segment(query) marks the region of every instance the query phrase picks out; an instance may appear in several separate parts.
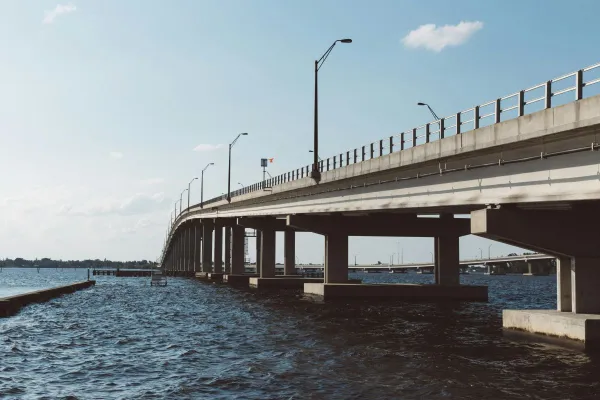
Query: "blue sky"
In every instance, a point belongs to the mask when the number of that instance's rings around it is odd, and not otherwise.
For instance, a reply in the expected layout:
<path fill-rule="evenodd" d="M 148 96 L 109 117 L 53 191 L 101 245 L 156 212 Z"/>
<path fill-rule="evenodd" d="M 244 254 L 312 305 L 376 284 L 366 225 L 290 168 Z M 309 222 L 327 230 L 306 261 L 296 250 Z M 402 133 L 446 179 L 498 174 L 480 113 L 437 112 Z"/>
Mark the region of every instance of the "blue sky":
<path fill-rule="evenodd" d="M 490 2 L 476 1 L 213 1 L 90 0 L 72 2 L 4 0 L 0 14 L 0 165 L 3 172 L 0 188 L 0 257 L 155 259 L 159 253 L 172 205 L 190 180 L 209 162 L 216 163 L 205 174 L 205 198 L 226 192 L 227 164 L 226 145 L 240 132 L 250 132 L 234 147 L 233 184 L 257 182 L 261 176 L 260 157 L 275 157 L 268 170 L 274 175 L 311 163 L 313 95 L 313 63 L 336 38 L 351 37 L 355 43 L 336 46 L 320 73 L 320 153 L 324 158 L 430 121 L 431 116 L 415 102 L 429 102 L 439 115 L 447 115 L 598 62 L 596 17 L 600 12 L 600 1 L 580 0 L 569 3 L 547 0 Z M 387 261 L 401 244 L 406 262 L 431 259 L 432 239 L 382 239 L 351 238 L 350 259 L 356 254 L 359 262 Z M 301 262 L 321 262 L 323 239 L 315 235 L 301 234 L 296 249 Z M 469 237 L 461 239 L 461 258 L 487 252 L 489 241 Z M 510 252 L 509 246 L 493 244 L 492 255 Z M 192 183 L 192 203 L 199 201 L 199 183 Z M 284 257 L 279 240 L 277 259 Z"/>

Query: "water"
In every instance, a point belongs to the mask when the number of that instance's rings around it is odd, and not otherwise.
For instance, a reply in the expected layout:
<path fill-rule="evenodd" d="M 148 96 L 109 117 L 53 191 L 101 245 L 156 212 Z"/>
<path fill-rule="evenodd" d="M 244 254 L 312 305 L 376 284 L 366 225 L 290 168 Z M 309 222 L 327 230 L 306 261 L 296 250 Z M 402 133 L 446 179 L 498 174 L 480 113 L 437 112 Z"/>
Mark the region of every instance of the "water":
<path fill-rule="evenodd" d="M 465 303 L 353 302 L 319 304 L 302 300 L 300 293 L 268 294 L 182 279 L 170 279 L 167 287 L 149 287 L 149 278 L 99 277 L 95 287 L 42 304 L 28 306 L 16 316 L 0 321 L 0 397 L 11 399 L 415 399 L 598 399 L 599 389 L 599 357 L 555 345 L 510 339 L 502 335 L 500 310 L 504 308 L 553 308 L 555 304 L 555 277 L 463 275 L 463 282 L 490 285 L 490 304 Z M 431 281 L 432 275 L 400 274 L 355 274 L 366 281 Z M 1 288 L 8 276 L 28 284 L 37 276 L 35 270 L 5 270 L 0 275 Z M 70 273 L 73 281 L 82 279 L 86 272 L 58 272 L 62 284 Z"/>
<path fill-rule="evenodd" d="M 68 284 L 77 281 L 87 280 L 87 269 L 40 269 L 39 272 L 35 269 L 26 269 L 4 268 L 0 270 L 0 298 L 49 288 Z"/>

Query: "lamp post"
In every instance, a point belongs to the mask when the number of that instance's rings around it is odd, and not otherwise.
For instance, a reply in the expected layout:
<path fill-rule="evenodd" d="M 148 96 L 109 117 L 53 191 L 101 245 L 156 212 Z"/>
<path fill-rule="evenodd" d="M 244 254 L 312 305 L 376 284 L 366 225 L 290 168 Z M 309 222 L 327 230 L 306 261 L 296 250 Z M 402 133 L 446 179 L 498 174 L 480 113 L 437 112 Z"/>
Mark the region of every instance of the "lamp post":
<path fill-rule="evenodd" d="M 318 72 L 321 67 L 326 60 L 330 53 L 334 47 L 338 42 L 345 43 L 352 43 L 352 39 L 347 38 L 334 41 L 334 42 L 323 55 L 319 60 L 315 60 L 315 81 L 314 104 L 314 147 L 313 151 L 314 155 L 314 160 L 313 164 L 312 177 L 316 182 L 319 182 L 321 176 L 318 163 L 319 162 L 318 153 L 319 155 L 318 146 Z"/>
<path fill-rule="evenodd" d="M 441 120 L 440 119 L 430 106 L 426 103 L 420 102 L 416 104 L 420 106 L 426 106 L 429 110 L 435 119 L 437 121 Z"/>
<path fill-rule="evenodd" d="M 210 163 L 206 165 L 201 172 L 201 201 L 200 203 L 202 209 L 203 207 L 203 178 L 205 170 L 209 168 L 207 167 L 214 165 L 214 163 Z M 231 146 L 230 149 L 231 151 Z"/>
<path fill-rule="evenodd" d="M 440 128 L 441 130 L 440 119 L 434 111 L 427 103 L 419 102 L 416 104 L 420 106 L 425 106 L 428 108 L 432 115 L 435 119 L 437 121 L 438 125 Z M 441 133 L 440 131 L 440 139 L 441 137 L 442 131 Z"/>
<path fill-rule="evenodd" d="M 434 256 L 433 252 L 430 252 L 431 256 L 431 260 L 433 264 L 434 262 Z"/>
<path fill-rule="evenodd" d="M 317 155 L 317 158 L 319 162 L 323 160 Z M 315 152 L 313 150 L 309 150 L 310 154 L 311 153 Z"/>
<path fill-rule="evenodd" d="M 177 218 L 177 209 L 176 205 L 177 207 L 177 202 L 175 202 L 175 206 L 174 217 L 174 222 Z"/>
<path fill-rule="evenodd" d="M 488 259 L 491 259 L 491 248 L 493 244 L 493 243 L 489 245 L 488 248 Z"/>
<path fill-rule="evenodd" d="M 241 135 L 248 135 L 248 133 L 239 133 L 232 143 L 229 144 L 229 152 L 228 173 L 228 184 L 227 201 L 231 203 L 231 191 L 230 187 L 231 169 L 231 150 Z"/>
<path fill-rule="evenodd" d="M 182 212 L 182 200 L 183 194 L 189 189 L 185 189 L 181 192 L 180 197 L 180 215 Z"/>
<path fill-rule="evenodd" d="M 480 259 L 483 259 L 483 252 L 481 248 L 479 248 L 480 252 Z"/>
<path fill-rule="evenodd" d="M 238 186 L 239 184 L 243 189 L 244 185 L 242 183 L 238 182 Z"/>
<path fill-rule="evenodd" d="M 196 177 L 192 179 L 188 184 L 188 203 L 187 207 L 189 210 L 190 204 L 190 191 L 191 183 L 199 178 Z"/>
<path fill-rule="evenodd" d="M 401 246 L 401 243 L 399 242 L 397 242 L 398 249 L 402 251 L 399 251 L 397 257 L 398 261 L 402 266 L 403 262 L 403 248 L 399 247 Z"/>

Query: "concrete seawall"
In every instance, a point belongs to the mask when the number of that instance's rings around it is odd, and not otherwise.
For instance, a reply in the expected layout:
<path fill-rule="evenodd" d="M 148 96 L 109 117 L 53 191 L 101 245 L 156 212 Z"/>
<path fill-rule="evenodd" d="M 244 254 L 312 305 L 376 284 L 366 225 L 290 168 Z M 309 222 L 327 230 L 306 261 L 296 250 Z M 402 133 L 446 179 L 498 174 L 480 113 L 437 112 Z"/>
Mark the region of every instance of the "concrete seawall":
<path fill-rule="evenodd" d="M 32 303 L 41 303 L 57 297 L 96 285 L 94 280 L 90 280 L 53 288 L 40 290 L 2 298 L 0 298 L 0 317 L 7 317 L 17 314 L 22 307 Z"/>

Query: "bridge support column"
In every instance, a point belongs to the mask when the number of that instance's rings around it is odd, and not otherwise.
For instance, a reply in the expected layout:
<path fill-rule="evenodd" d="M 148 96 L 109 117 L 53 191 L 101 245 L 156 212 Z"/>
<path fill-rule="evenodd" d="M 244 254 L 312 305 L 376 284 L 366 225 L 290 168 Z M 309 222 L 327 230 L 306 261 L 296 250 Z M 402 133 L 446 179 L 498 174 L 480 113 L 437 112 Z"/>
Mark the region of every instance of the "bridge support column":
<path fill-rule="evenodd" d="M 260 261 L 260 278 L 271 278 L 275 277 L 275 253 L 276 249 L 275 245 L 276 239 L 276 232 L 270 229 L 266 229 L 261 231 L 260 237 L 261 237 L 260 244 L 261 242 Z"/>
<path fill-rule="evenodd" d="M 202 246 L 202 273 L 208 273 L 212 271 L 212 267 L 213 241 L 213 229 L 214 225 L 212 221 L 207 219 L 202 221 L 202 239 L 203 237 Z"/>
<path fill-rule="evenodd" d="M 290 230 L 284 231 L 284 275 L 295 275 L 296 271 L 295 262 L 296 264 L 295 255 L 295 232 Z"/>
<path fill-rule="evenodd" d="M 201 259 L 202 233 L 202 226 L 199 221 L 195 221 L 194 224 L 195 237 L 194 242 L 194 275 L 196 272 L 200 272 L 201 268 L 201 264 L 202 258 Z"/>
<path fill-rule="evenodd" d="M 187 266 L 187 229 L 184 225 L 181 230 L 181 271 L 180 269 L 181 275 L 185 275 L 185 270 Z"/>
<path fill-rule="evenodd" d="M 223 252 L 223 248 L 222 244 L 223 240 L 223 227 L 216 225 L 214 232 L 214 266 L 213 271 L 217 274 L 222 274 L 223 269 L 222 264 Z"/>
<path fill-rule="evenodd" d="M 333 233 L 325 236 L 325 254 L 324 277 L 324 283 L 348 283 L 348 235 L 341 233 Z"/>
<path fill-rule="evenodd" d="M 225 237 L 224 246 L 225 250 L 224 269 L 224 273 L 226 274 L 230 274 L 231 272 L 231 242 L 232 230 L 230 226 L 226 226 L 225 229 Z"/>
<path fill-rule="evenodd" d="M 596 314 L 600 314 L 600 258 L 576 257 L 571 260 L 571 286 L 572 308 L 572 313 Z"/>
<path fill-rule="evenodd" d="M 286 220 L 288 226 L 298 230 L 318 233 L 325 236 L 325 254 L 324 283 L 304 283 L 304 293 L 325 298 L 346 297 L 393 297 L 397 298 L 480 301 L 487 301 L 487 286 L 458 286 L 459 269 L 458 250 L 458 238 L 469 233 L 469 221 L 465 219 L 455 219 L 451 214 L 437 218 L 421 218 L 416 215 L 405 214 L 401 215 L 379 213 L 365 216 L 356 216 L 334 215 L 328 216 L 288 215 Z M 436 237 L 436 256 L 437 262 L 436 285 L 376 284 L 362 284 L 348 279 L 348 236 L 391 236 Z"/>
<path fill-rule="evenodd" d="M 439 236 L 434 238 L 435 250 L 435 271 L 435 283 L 439 285 L 459 285 L 460 266 L 459 253 L 459 236 Z"/>
<path fill-rule="evenodd" d="M 180 231 L 177 235 L 176 244 L 176 264 L 175 268 L 176 274 L 178 274 L 181 268 L 181 262 L 182 262 L 181 258 L 182 254 L 181 247 L 182 242 L 181 239 L 181 233 Z"/>
<path fill-rule="evenodd" d="M 173 256 L 171 271 L 173 276 L 175 275 L 178 267 L 178 250 L 179 240 L 178 235 L 176 235 L 173 240 L 172 249 Z"/>
<path fill-rule="evenodd" d="M 260 263 L 261 257 L 262 243 L 261 245 L 262 235 L 261 237 L 262 232 L 256 228 L 255 232 L 256 246 L 256 273 L 260 275 L 259 269 L 260 271 Z"/>
<path fill-rule="evenodd" d="M 245 246 L 245 228 L 241 226 L 233 226 L 231 229 L 232 233 L 231 242 L 231 275 L 240 275 L 244 274 L 245 270 L 244 266 Z"/>
<path fill-rule="evenodd" d="M 527 272 L 523 275 L 530 275 L 534 276 L 541 275 L 549 275 L 549 268 L 547 262 L 547 260 L 528 260 L 527 263 L 528 272 Z"/>
<path fill-rule="evenodd" d="M 568 257 L 561 257 L 557 259 L 557 310 L 563 312 L 571 312 L 572 310 L 571 278 L 572 274 L 571 267 L 571 259 Z"/>
<path fill-rule="evenodd" d="M 600 218 L 597 212 L 597 206 L 576 205 L 570 210 L 520 210 L 508 208 L 499 208 L 480 210 L 471 213 L 471 233 L 498 241 L 548 254 L 552 254 L 559 257 L 557 264 L 557 310 L 503 310 L 503 327 L 510 329 L 515 329 L 572 339 L 579 341 L 587 348 L 600 348 L 600 259 L 600 232 L 597 228 Z"/>
<path fill-rule="evenodd" d="M 188 237 L 187 244 L 188 249 L 187 254 L 186 267 L 187 275 L 193 276 L 194 272 L 194 258 L 195 236 L 195 225 L 191 220 L 187 229 L 187 233 Z"/>
<path fill-rule="evenodd" d="M 244 226 L 235 225 L 231 227 L 231 270 L 229 274 L 223 276 L 223 281 L 233 285 L 243 285 L 247 286 L 249 282 L 249 275 L 244 275 L 245 269 L 245 245 L 246 239 Z"/>

